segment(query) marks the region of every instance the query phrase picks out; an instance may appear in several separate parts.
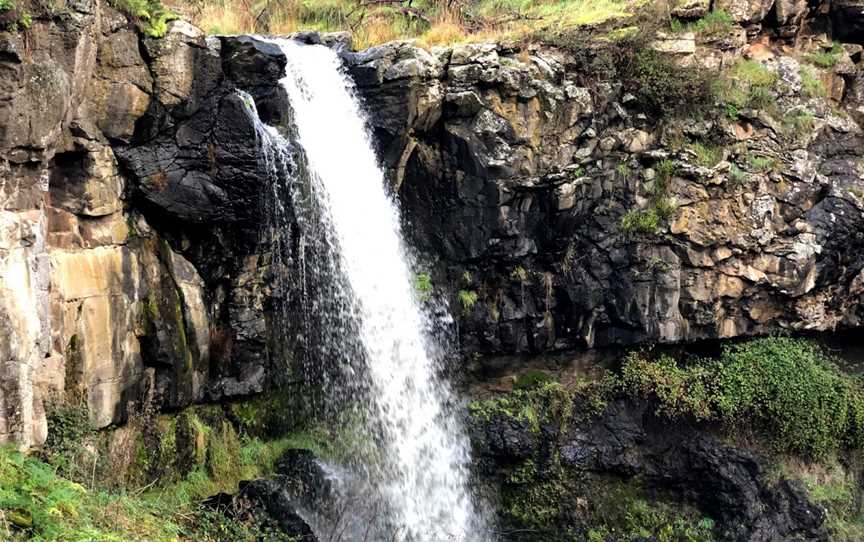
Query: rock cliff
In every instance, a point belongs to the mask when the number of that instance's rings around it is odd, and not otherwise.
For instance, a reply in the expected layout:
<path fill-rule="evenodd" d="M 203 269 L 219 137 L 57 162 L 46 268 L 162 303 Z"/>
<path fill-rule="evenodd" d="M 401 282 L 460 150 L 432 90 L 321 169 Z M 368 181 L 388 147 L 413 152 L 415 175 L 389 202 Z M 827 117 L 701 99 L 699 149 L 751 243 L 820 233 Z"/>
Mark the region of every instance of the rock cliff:
<path fill-rule="evenodd" d="M 394 43 L 350 54 L 345 36 L 324 37 L 328 44 L 340 48 L 369 112 L 370 127 L 437 295 L 451 299 L 465 354 L 536 354 L 559 350 L 756 335 L 780 330 L 825 330 L 860 326 L 864 296 L 864 166 L 862 162 L 864 94 L 859 4 L 852 1 L 815 13 L 796 3 L 735 3 L 727 8 L 738 22 L 719 36 L 660 35 L 652 48 L 669 52 L 679 66 L 729 71 L 745 56 L 771 76 L 770 109 L 743 104 L 726 115 L 657 119 L 635 91 L 611 74 L 589 69 L 600 49 L 534 44 L 478 44 L 426 51 L 408 43 Z M 260 392 L 270 385 L 292 383 L 291 361 L 299 346 L 300 296 L 293 289 L 296 238 L 274 245 L 271 192 L 260 158 L 258 136 L 239 88 L 252 96 L 265 123 L 289 128 L 291 111 L 277 83 L 285 63 L 278 49 L 252 37 L 208 37 L 183 21 L 172 22 L 164 39 L 142 36 L 126 16 L 97 0 L 79 0 L 57 12 L 38 10 L 27 33 L 0 32 L 0 393 L 0 441 L 33 445 L 45 440 L 45 407 L 55 400 L 82 398 L 96 428 L 121 423 L 144 404 L 166 409 Z M 836 39 L 849 41 L 837 50 L 826 40 L 802 38 L 794 50 L 789 36 L 832 27 Z M 833 55 L 830 67 L 807 66 L 805 52 L 822 48 Z M 708 10 L 698 1 L 691 17 Z"/>
<path fill-rule="evenodd" d="M 352 71 L 372 113 L 372 123 L 418 244 L 441 273 L 435 280 L 468 298 L 453 301 L 462 315 L 463 349 L 486 354 L 539 353 L 551 350 L 653 342 L 679 342 L 760 334 L 780 330 L 829 330 L 860 325 L 864 260 L 859 259 L 862 235 L 862 131 L 854 119 L 821 98 L 806 97 L 801 88 L 802 62 L 777 50 L 761 53 L 761 63 L 778 74 L 777 114 L 754 108 L 735 112 L 735 119 L 683 117 L 659 124 L 644 114 L 636 97 L 617 81 L 586 77 L 572 54 L 557 50 L 470 44 L 434 55 L 403 45 L 372 49 L 351 57 Z M 860 46 L 849 46 L 835 68 L 819 73 L 841 103 L 860 116 Z M 712 67 L 727 67 L 758 52 L 740 35 L 729 38 L 728 48 L 719 53 L 712 43 L 694 45 L 693 52 L 678 55 L 680 64 L 699 62 Z M 671 207 L 668 220 L 633 231 L 626 222 L 629 213 L 651 210 L 659 182 L 665 183 Z M 795 134 L 788 127 L 798 113 L 808 128 Z M 706 144 L 713 156 L 705 159 Z"/>

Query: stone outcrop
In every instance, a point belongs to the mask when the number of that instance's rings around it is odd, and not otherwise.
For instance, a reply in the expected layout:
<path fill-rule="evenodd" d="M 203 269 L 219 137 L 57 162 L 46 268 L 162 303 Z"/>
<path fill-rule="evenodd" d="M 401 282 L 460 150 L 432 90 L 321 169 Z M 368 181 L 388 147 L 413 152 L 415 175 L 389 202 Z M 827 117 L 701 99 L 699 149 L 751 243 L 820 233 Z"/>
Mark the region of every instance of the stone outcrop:
<path fill-rule="evenodd" d="M 466 45 L 432 54 L 401 44 L 391 44 L 346 57 L 367 107 L 382 159 L 398 189 L 413 237 L 439 275 L 433 275 L 461 315 L 463 349 L 484 354 L 535 354 L 551 350 L 653 342 L 678 342 L 762 334 L 782 329 L 821 330 L 860 326 L 862 315 L 862 212 L 862 129 L 853 119 L 802 93 L 799 60 L 773 52 L 761 62 L 784 82 L 775 93 L 779 112 L 773 117 L 756 110 L 740 111 L 735 121 L 682 119 L 659 125 L 640 112 L 637 100 L 612 81 L 588 81 L 567 53 L 538 47 L 521 50 L 499 45 Z M 622 219 L 629 212 L 648 212 L 657 182 L 668 182 L 667 195 L 675 210 L 652 232 L 623 232 Z M 823 70 L 822 78 L 832 84 L 860 86 L 861 59 L 844 54 L 833 70 Z M 744 54 L 745 41 L 739 39 L 734 49 L 718 53 L 703 45 L 680 62 L 728 65 Z M 718 153 L 714 164 L 700 161 L 697 144 L 708 144 Z M 796 135 L 788 128 L 795 114 L 807 120 L 807 129 Z M 841 90 L 835 99 L 853 108 L 855 95 Z M 661 167 L 675 167 L 667 181 L 659 181 Z M 457 291 L 475 302 L 459 303 Z M 842 75 L 847 60 L 854 68 Z"/>
<path fill-rule="evenodd" d="M 95 428 L 120 423 L 141 408 L 177 408 L 196 402 L 261 392 L 268 384 L 267 366 L 274 357 L 269 340 L 270 310 L 265 287 L 270 248 L 263 216 L 257 141 L 253 124 L 235 88 L 249 88 L 267 122 L 284 123 L 287 111 L 275 85 L 284 64 L 265 56 L 270 78 L 260 75 L 254 63 L 265 45 L 240 38 L 224 45 L 183 21 L 172 22 L 164 39 L 144 38 L 126 16 L 96 0 L 73 3 L 63 18 L 36 11 L 32 27 L 26 33 L 0 33 L 0 361 L 0 441 L 39 445 L 46 437 L 46 408 L 56 401 L 79 402 L 86 406 Z"/>
<path fill-rule="evenodd" d="M 758 455 L 724 443 L 701 427 L 656 416 L 651 406 L 640 401 L 618 399 L 608 403 L 600 414 L 587 420 L 575 418 L 562 426 L 551 423 L 542 423 L 539 431 L 527 421 L 500 413 L 492 414 L 488 421 L 476 420 L 473 433 L 480 472 L 493 479 L 516 472 L 523 462 L 533 465 L 538 473 L 555 473 L 550 466 L 559 459 L 573 502 L 559 505 L 566 509 L 585 506 L 586 489 L 598 476 L 632 481 L 637 480 L 646 487 L 670 491 L 683 501 L 688 501 L 719 522 L 715 532 L 724 540 L 747 542 L 783 540 L 827 541 L 823 525 L 827 516 L 822 508 L 810 501 L 801 483 L 783 479 L 772 483 L 768 474 L 770 463 Z M 548 525 L 563 532 L 580 526 L 577 521 L 571 525 Z M 521 540 L 519 528 L 513 528 L 512 540 Z M 574 412 L 582 412 L 586 406 L 576 403 Z"/>

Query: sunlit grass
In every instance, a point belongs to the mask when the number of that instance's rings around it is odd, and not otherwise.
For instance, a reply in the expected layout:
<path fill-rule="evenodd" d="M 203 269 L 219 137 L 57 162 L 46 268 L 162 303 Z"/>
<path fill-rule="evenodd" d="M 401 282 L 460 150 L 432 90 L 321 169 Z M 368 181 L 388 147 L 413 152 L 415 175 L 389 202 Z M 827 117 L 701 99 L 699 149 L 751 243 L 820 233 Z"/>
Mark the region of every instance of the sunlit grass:
<path fill-rule="evenodd" d="M 210 34 L 231 34 L 254 33 L 286 34 L 306 30 L 324 32 L 349 31 L 353 34 L 355 47 L 359 49 L 397 39 L 416 39 L 421 47 L 444 46 L 462 42 L 517 40 L 541 30 L 554 30 L 600 24 L 611 19 L 629 17 L 639 0 L 481 0 L 465 4 L 458 8 L 446 8 L 445 3 L 432 0 L 415 0 L 407 10 L 399 6 L 359 5 L 356 0 L 288 0 L 270 4 L 269 10 L 262 15 L 268 4 L 244 0 L 209 0 L 192 21 Z"/>

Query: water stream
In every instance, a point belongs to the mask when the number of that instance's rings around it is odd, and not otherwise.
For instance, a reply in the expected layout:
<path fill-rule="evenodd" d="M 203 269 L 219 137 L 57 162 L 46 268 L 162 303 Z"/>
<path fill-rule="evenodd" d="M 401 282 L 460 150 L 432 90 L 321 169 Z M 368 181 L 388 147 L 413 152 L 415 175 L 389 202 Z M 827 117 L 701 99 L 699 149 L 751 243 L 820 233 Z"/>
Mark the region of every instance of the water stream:
<path fill-rule="evenodd" d="M 469 489 L 469 443 L 454 407 L 455 399 L 447 382 L 440 377 L 443 353 L 413 286 L 412 258 L 401 235 L 398 208 L 388 193 L 384 176 L 378 164 L 358 100 L 337 54 L 326 47 L 305 45 L 289 40 L 273 40 L 287 57 L 286 75 L 280 82 L 287 93 L 293 114 L 292 140 L 297 150 L 273 128 L 259 125 L 265 159 L 275 178 L 289 176 L 289 190 L 300 238 L 299 249 L 307 283 L 307 340 L 317 353 L 313 358 L 334 367 L 324 388 L 325 400 L 340 405 L 372 445 L 346 464 L 335 466 L 341 483 L 352 487 L 339 521 L 354 515 L 354 524 L 338 528 L 340 540 L 486 541 L 486 525 Z M 374 520 L 357 512 L 360 503 L 365 511 L 374 510 Z M 273 212 L 285 212 L 278 204 Z"/>

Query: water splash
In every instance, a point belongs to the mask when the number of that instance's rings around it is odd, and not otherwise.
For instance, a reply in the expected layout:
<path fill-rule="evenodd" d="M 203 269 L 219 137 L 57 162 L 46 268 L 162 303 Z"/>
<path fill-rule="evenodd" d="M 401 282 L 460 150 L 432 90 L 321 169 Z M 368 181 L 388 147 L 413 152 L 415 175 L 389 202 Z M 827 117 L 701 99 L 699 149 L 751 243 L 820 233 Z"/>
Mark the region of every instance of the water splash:
<path fill-rule="evenodd" d="M 340 530 L 341 540 L 482 541 L 487 539 L 485 522 L 470 494 L 468 465 L 470 460 L 468 438 L 453 408 L 454 398 L 447 382 L 440 378 L 443 349 L 427 331 L 431 327 L 413 288 L 412 259 L 402 240 L 398 211 L 386 188 L 350 78 L 346 76 L 337 54 L 326 47 L 304 45 L 288 40 L 272 40 L 287 57 L 286 75 L 280 82 L 288 95 L 293 114 L 293 135 L 302 150 L 291 159 L 290 145 L 272 128 L 260 126 L 265 157 L 274 176 L 291 176 L 290 192 L 302 243 L 299 257 L 305 262 L 306 293 L 308 342 L 318 361 L 327 365 L 326 396 L 359 422 L 374 445 L 349 465 L 340 479 L 354 488 L 343 493 L 363 502 L 364 510 L 374 510 L 375 520 L 355 512 L 355 525 Z"/>

